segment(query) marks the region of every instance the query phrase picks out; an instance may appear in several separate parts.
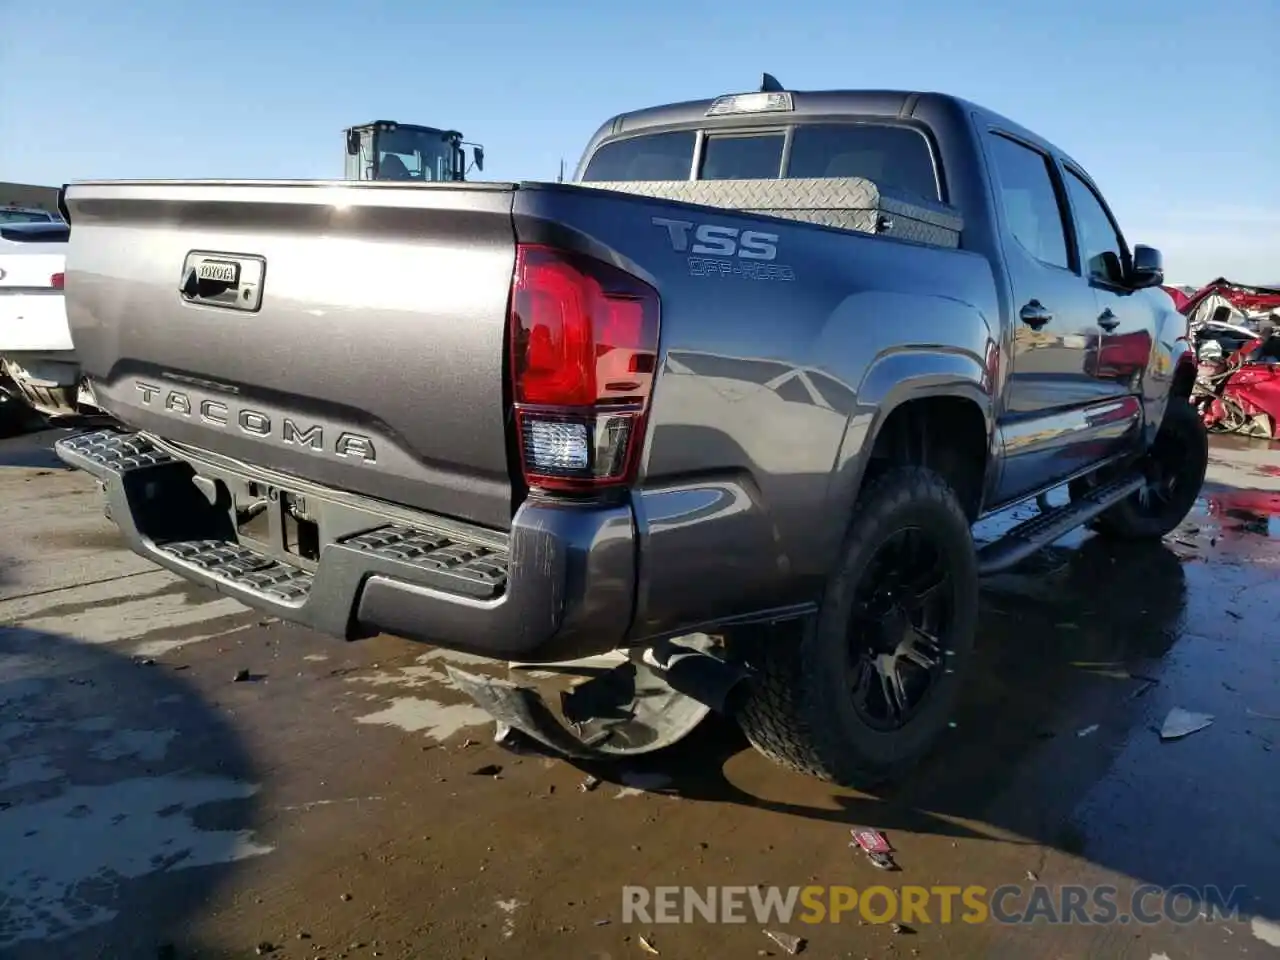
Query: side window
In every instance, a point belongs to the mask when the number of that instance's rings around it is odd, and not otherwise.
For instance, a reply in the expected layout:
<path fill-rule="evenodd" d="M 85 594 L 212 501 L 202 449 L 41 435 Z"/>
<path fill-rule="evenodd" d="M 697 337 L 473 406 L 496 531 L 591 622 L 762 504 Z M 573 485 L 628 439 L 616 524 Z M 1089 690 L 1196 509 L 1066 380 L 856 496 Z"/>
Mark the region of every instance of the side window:
<path fill-rule="evenodd" d="M 1124 246 L 1117 229 L 1093 190 L 1074 172 L 1067 169 L 1066 183 L 1077 225 L 1083 262 L 1089 278 L 1117 284 L 1124 281 Z"/>
<path fill-rule="evenodd" d="M 998 134 L 989 136 L 989 153 L 996 167 L 1000 203 L 1011 234 L 1031 255 L 1045 264 L 1065 268 L 1070 267 L 1064 220 L 1053 182 L 1049 158 L 1039 152 Z"/>

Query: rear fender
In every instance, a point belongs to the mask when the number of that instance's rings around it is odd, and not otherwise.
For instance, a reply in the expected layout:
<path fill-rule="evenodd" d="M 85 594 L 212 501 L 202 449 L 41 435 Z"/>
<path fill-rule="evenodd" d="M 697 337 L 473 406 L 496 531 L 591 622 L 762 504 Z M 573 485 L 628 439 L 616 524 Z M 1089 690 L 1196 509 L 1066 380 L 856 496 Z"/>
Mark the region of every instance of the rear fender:
<path fill-rule="evenodd" d="M 895 409 L 912 400 L 942 397 L 956 397 L 972 400 L 982 413 L 987 441 L 988 476 L 983 490 L 989 490 L 996 478 L 991 475 L 995 440 L 992 392 L 993 372 L 980 356 L 965 350 L 932 348 L 897 351 L 881 355 L 868 369 L 858 390 L 858 406 L 848 423 L 828 492 L 828 504 L 833 515 L 848 516 L 856 499 L 879 433 Z"/>

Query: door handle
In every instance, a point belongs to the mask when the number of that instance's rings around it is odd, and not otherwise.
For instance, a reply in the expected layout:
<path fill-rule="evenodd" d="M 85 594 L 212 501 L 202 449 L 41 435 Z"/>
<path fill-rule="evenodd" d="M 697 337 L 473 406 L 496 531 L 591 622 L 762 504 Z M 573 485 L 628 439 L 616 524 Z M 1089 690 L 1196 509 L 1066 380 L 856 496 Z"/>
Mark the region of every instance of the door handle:
<path fill-rule="evenodd" d="M 1098 318 L 1097 323 L 1103 329 L 1109 332 L 1114 330 L 1120 323 L 1120 319 L 1110 308 L 1106 308 Z"/>
<path fill-rule="evenodd" d="M 1021 320 L 1034 330 L 1038 330 L 1052 320 L 1052 315 L 1037 299 L 1033 299 L 1021 308 L 1019 316 Z"/>

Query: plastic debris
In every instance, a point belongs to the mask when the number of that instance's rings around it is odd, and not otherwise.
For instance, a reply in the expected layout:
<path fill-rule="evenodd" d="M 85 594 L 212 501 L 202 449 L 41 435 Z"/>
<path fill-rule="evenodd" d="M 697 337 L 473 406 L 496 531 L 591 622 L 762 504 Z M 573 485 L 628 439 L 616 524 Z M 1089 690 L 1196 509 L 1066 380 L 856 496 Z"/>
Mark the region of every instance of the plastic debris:
<path fill-rule="evenodd" d="M 580 792 L 591 792 L 597 788 L 601 782 L 599 778 L 593 775 L 588 775 L 579 785 Z"/>
<path fill-rule="evenodd" d="M 644 936 L 639 936 L 639 942 L 642 948 L 647 952 L 655 956 L 660 955 L 659 950 Z"/>
<path fill-rule="evenodd" d="M 790 955 L 797 955 L 803 951 L 807 942 L 804 938 L 783 932 L 767 930 L 763 931 L 766 936 L 777 944 Z"/>
<path fill-rule="evenodd" d="M 879 869 L 890 870 L 900 870 L 893 857 L 893 849 L 885 836 L 880 832 L 871 828 L 860 827 L 851 829 L 853 840 L 849 847 L 857 847 L 864 851 L 871 863 Z"/>
<path fill-rule="evenodd" d="M 1159 734 L 1162 740 L 1178 739 L 1208 727 L 1215 720 L 1213 715 L 1191 712 L 1179 707 L 1173 707 L 1165 719 Z"/>
<path fill-rule="evenodd" d="M 1131 692 L 1128 699 L 1132 700 L 1137 699 L 1143 696 L 1160 683 L 1153 678 L 1147 677 L 1134 677 L 1141 681 L 1140 685 Z"/>
<path fill-rule="evenodd" d="M 1083 738 L 1091 735 L 1100 729 L 1100 725 L 1096 724 L 1092 724 L 1077 731 L 1075 736 Z"/>
<path fill-rule="evenodd" d="M 251 675 L 249 669 L 241 669 L 237 671 L 233 677 L 233 682 L 246 682 L 251 679 Z"/>

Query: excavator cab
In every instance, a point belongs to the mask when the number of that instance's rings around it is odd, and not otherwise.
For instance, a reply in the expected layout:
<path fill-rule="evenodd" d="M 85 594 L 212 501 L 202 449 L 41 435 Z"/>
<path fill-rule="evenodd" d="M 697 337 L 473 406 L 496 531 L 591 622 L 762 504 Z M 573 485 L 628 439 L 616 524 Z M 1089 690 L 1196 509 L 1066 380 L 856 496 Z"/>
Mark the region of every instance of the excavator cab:
<path fill-rule="evenodd" d="M 484 155 L 482 146 L 465 142 L 460 132 L 388 121 L 377 121 L 352 127 L 345 130 L 346 150 L 345 178 L 351 180 L 386 180 L 427 182 L 464 181 L 471 165 L 482 172 Z M 467 159 L 470 147 L 470 167 Z"/>

